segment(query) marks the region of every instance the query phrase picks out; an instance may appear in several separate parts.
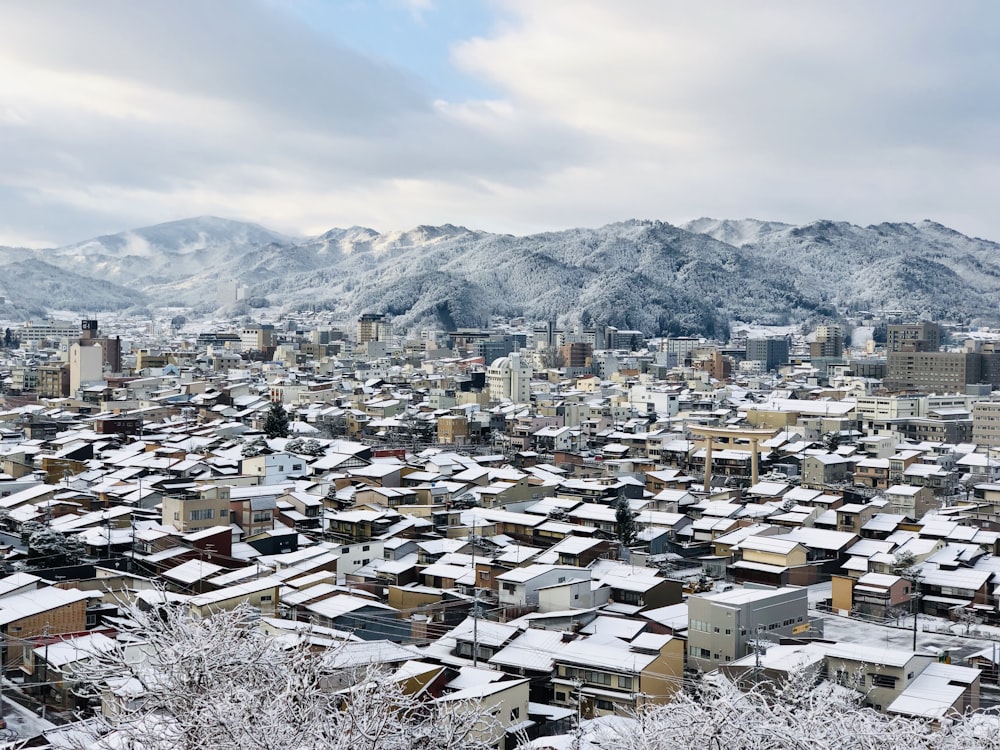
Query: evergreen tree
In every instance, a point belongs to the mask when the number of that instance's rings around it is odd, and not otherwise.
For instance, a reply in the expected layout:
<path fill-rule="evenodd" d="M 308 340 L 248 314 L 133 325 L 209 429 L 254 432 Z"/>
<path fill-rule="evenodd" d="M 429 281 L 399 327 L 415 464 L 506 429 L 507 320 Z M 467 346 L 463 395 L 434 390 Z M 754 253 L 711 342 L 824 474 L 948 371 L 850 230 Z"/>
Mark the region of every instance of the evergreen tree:
<path fill-rule="evenodd" d="M 615 512 L 617 537 L 620 543 L 627 547 L 632 546 L 636 541 L 638 530 L 629 502 L 624 494 L 620 494 L 615 502 Z"/>
<path fill-rule="evenodd" d="M 289 418 L 287 412 L 282 404 L 277 402 L 272 402 L 264 423 L 264 431 L 268 438 L 287 437 L 289 432 Z"/>

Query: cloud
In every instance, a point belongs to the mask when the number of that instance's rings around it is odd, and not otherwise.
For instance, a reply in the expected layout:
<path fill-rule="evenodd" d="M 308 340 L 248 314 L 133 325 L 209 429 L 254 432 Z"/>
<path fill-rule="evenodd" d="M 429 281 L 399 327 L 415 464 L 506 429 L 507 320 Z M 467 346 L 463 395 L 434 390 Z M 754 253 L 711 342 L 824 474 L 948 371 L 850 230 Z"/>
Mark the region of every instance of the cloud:
<path fill-rule="evenodd" d="M 83 4 L 36 0 L 8 5 L 0 32 L 0 195 L 10 211 L 0 241 L 68 242 L 130 226 L 209 213 L 259 221 L 287 232 L 322 231 L 334 225 L 366 224 L 383 230 L 444 221 L 512 233 L 593 224 L 633 217 L 679 220 L 705 215 L 803 221 L 824 217 L 863 222 L 933 218 L 967 231 L 1000 238 L 991 200 L 997 186 L 998 83 L 1000 8 L 974 1 L 941 13 L 936 5 L 895 0 L 830 4 L 784 0 L 769 3 L 563 0 L 496 2 L 494 24 L 452 48 L 453 66 L 493 94 L 483 101 L 429 94 L 434 87 L 371 50 L 364 54 L 320 25 L 308 26 L 275 3 L 179 0 L 158 4 L 112 0 Z M 448 11 L 424 0 L 392 0 L 418 24 L 439 23 Z"/>

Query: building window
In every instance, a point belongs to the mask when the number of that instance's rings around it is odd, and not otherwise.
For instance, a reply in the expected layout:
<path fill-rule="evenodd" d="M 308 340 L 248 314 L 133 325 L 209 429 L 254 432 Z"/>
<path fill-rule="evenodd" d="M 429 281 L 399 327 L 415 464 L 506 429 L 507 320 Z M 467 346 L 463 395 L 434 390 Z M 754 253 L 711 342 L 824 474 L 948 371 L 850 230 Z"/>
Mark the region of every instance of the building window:
<path fill-rule="evenodd" d="M 210 520 L 214 518 L 214 508 L 207 508 L 205 509 L 193 510 L 189 512 L 189 520 L 193 521 Z"/>
<path fill-rule="evenodd" d="M 877 687 L 895 689 L 897 680 L 897 678 L 892 676 L 880 674 L 871 675 L 871 681 L 872 687 Z"/>
<path fill-rule="evenodd" d="M 272 601 L 272 595 L 263 595 L 259 598 L 261 602 L 268 602 Z"/>

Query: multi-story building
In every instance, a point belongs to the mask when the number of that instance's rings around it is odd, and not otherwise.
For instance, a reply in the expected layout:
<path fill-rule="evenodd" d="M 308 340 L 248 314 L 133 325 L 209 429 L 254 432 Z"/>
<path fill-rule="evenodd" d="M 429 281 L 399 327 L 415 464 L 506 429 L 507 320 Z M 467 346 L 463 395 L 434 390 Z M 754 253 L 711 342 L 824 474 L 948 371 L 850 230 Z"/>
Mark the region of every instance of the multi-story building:
<path fill-rule="evenodd" d="M 504 399 L 508 399 L 517 403 L 524 403 L 530 400 L 530 384 L 532 372 L 530 365 L 523 361 L 518 353 L 513 353 L 507 357 L 498 358 L 489 367 L 487 373 L 487 383 L 491 399 L 498 401 Z"/>
<path fill-rule="evenodd" d="M 46 323 L 26 322 L 17 332 L 17 336 L 22 346 L 28 345 L 36 348 L 41 342 L 56 342 L 62 339 L 76 339 L 79 334 L 79 329 L 76 324 L 65 321 L 52 320 Z"/>
<path fill-rule="evenodd" d="M 375 341 L 388 341 L 391 337 L 391 325 L 384 314 L 366 313 L 360 316 L 358 320 L 358 344 L 364 344 Z"/>
<path fill-rule="evenodd" d="M 858 398 L 856 402 L 856 413 L 859 431 L 869 434 L 876 434 L 881 430 L 887 429 L 890 422 L 896 420 L 921 417 L 925 415 L 924 406 L 924 399 L 919 396 L 914 396 L 892 395 L 894 396 L 863 396 Z"/>
<path fill-rule="evenodd" d="M 230 488 L 226 486 L 210 486 L 201 488 L 199 492 L 184 493 L 164 496 L 162 506 L 162 523 L 166 526 L 172 526 L 185 533 L 204 529 L 212 526 L 229 525 L 230 519 Z"/>
<path fill-rule="evenodd" d="M 764 371 L 772 371 L 789 362 L 789 340 L 784 337 L 770 337 L 768 338 L 756 338 L 748 339 L 746 345 L 746 360 L 764 362 Z"/>
<path fill-rule="evenodd" d="M 952 392 L 964 392 L 967 385 L 988 382 L 984 377 L 984 363 L 989 371 L 995 371 L 986 360 L 996 355 L 976 352 L 935 352 L 902 351 L 889 353 L 887 357 L 887 373 L 883 385 L 889 391 Z"/>
<path fill-rule="evenodd" d="M 38 374 L 37 393 L 40 398 L 58 398 L 68 396 L 70 391 L 70 371 L 68 365 L 64 364 L 51 364 L 38 367 Z"/>
<path fill-rule="evenodd" d="M 688 634 L 688 662 L 690 667 L 708 671 L 752 653 L 755 639 L 788 637 L 820 628 L 818 623 L 809 623 L 807 589 L 787 587 L 779 588 L 762 587 L 758 588 L 740 588 L 724 592 L 693 595 L 688 598 L 689 629 Z"/>
<path fill-rule="evenodd" d="M 244 351 L 265 351 L 275 348 L 277 341 L 275 329 L 272 324 L 262 324 L 260 325 L 244 327 L 240 332 L 240 339 L 242 347 Z"/>
<path fill-rule="evenodd" d="M 817 326 L 815 341 L 810 342 L 810 357 L 815 358 L 837 358 L 843 354 L 844 336 L 842 327 L 834 324 Z"/>
<path fill-rule="evenodd" d="M 972 414 L 972 441 L 978 445 L 991 448 L 1000 447 L 1000 401 L 981 401 L 973 405 Z"/>
<path fill-rule="evenodd" d="M 887 331 L 887 351 L 892 352 L 935 352 L 939 350 L 941 339 L 941 329 L 938 324 L 929 322 L 923 322 L 914 324 L 899 324 L 889 325 Z"/>

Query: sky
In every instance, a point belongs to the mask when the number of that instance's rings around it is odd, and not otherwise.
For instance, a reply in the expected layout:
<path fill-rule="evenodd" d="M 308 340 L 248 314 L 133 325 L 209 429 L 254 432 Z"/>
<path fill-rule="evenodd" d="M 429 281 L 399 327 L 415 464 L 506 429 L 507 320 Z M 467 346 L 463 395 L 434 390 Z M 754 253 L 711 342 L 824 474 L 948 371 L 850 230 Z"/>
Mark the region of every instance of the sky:
<path fill-rule="evenodd" d="M 863 224 L 931 219 L 976 236 L 1000 240 L 1000 112 L 1000 2 L 970 0 L 952 4 L 922 0 L 798 0 L 679 2 L 672 0 L 89 0 L 0 0 L 0 244 L 42 248 L 180 218 L 208 215 L 251 221 L 298 236 L 356 224 L 384 231 L 447 223 L 519 235 L 637 218 L 681 222 L 704 216 L 806 223 L 826 218 Z"/>

